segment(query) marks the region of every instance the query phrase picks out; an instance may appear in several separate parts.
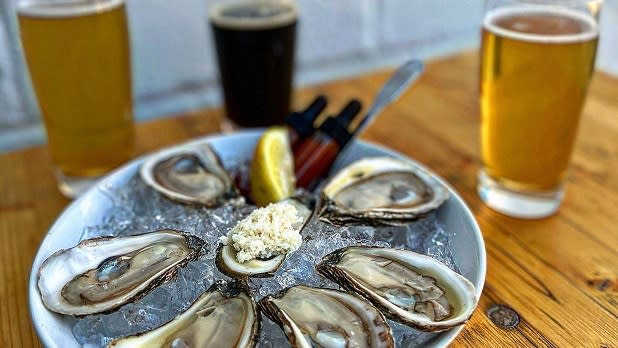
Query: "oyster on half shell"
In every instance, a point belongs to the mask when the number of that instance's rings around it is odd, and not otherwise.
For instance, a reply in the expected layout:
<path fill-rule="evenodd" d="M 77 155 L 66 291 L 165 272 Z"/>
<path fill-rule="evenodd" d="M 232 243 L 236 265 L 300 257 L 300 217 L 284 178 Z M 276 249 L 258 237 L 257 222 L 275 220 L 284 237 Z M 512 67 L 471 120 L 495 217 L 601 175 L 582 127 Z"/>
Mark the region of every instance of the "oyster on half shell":
<path fill-rule="evenodd" d="M 477 302 L 476 291 L 472 283 L 437 260 L 411 251 L 387 248 L 361 247 L 347 247 L 326 255 L 316 268 L 319 273 L 336 282 L 345 289 L 358 293 L 382 310 L 387 317 L 409 326 L 425 331 L 442 331 L 465 323 L 473 313 Z"/>
<path fill-rule="evenodd" d="M 349 165 L 340 171 L 331 179 L 327 182 L 322 191 L 322 203 L 318 214 L 322 220 L 335 224 L 363 223 L 373 225 L 401 225 L 413 221 L 437 208 L 448 199 L 448 189 L 429 174 L 409 162 L 389 157 L 373 157 L 359 160 Z"/>
<path fill-rule="evenodd" d="M 198 257 L 205 243 L 201 239 L 170 230 L 160 231 L 126 237 L 105 237 L 83 240 L 76 247 L 58 251 L 45 260 L 39 270 L 38 288 L 44 305 L 54 312 L 79 316 L 110 311 L 128 302 L 133 301 L 171 278 L 177 269 Z"/>
<path fill-rule="evenodd" d="M 353 347 L 357 348 L 370 347 L 394 347 L 394 342 L 391 331 L 382 313 L 365 300 L 352 294 L 337 290 L 310 287 L 298 285 L 287 289 L 278 294 L 265 297 L 259 303 L 260 309 L 272 320 L 281 326 L 290 343 L 294 347 Z"/>
<path fill-rule="evenodd" d="M 274 255 L 267 258 L 256 258 L 243 262 L 238 261 L 237 256 L 237 250 L 230 244 L 227 245 L 221 244 L 217 250 L 216 264 L 219 270 L 223 273 L 231 277 L 271 277 L 285 260 L 287 254 Z M 299 223 L 293 227 L 300 232 L 309 221 L 312 215 L 312 210 L 308 206 L 314 205 L 305 199 L 301 198 L 289 198 L 273 204 L 288 204 L 294 206 Z M 267 207 L 259 209 L 268 209 L 268 205 Z"/>
<path fill-rule="evenodd" d="M 253 347 L 257 341 L 260 325 L 256 303 L 249 294 L 245 285 L 238 281 L 232 282 L 218 281 L 195 301 L 190 307 L 167 323 L 153 330 L 140 334 L 129 336 L 112 341 L 108 347 L 121 348 L 138 348 L 165 347 L 180 348 L 197 347 L 236 348 Z"/>
<path fill-rule="evenodd" d="M 215 207 L 230 199 L 239 196 L 232 180 L 224 168 L 218 156 L 208 144 L 201 145 L 187 145 L 156 153 L 145 160 L 140 169 L 140 174 L 144 182 L 162 194 L 173 200 L 183 203 L 189 203 L 202 204 L 209 207 Z"/>

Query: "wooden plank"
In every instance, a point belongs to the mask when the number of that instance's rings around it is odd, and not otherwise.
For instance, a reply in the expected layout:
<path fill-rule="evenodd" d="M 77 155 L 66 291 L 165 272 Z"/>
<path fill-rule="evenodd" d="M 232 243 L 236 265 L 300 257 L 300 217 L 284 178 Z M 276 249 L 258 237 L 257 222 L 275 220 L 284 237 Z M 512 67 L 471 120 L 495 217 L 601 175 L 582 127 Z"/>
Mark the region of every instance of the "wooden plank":
<path fill-rule="evenodd" d="M 28 309 L 28 280 L 30 272 L 31 261 L 34 255 L 34 248 L 28 243 L 34 240 L 38 242 L 39 238 L 34 239 L 32 235 L 36 229 L 36 216 L 33 207 L 22 207 L 24 208 L 4 209 L 0 210 L 0 230 L 2 241 L 0 245 L 0 310 L 2 311 L 0 323 L 0 335 L 2 339 L 3 347 L 31 347 L 38 346 L 38 340 L 31 327 Z"/>

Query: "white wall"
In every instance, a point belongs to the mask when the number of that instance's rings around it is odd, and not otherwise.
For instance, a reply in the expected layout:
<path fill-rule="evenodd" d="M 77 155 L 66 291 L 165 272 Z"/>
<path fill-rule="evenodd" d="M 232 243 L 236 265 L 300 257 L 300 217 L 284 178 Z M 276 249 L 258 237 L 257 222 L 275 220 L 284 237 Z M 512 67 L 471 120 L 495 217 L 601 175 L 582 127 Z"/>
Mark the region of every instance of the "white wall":
<path fill-rule="evenodd" d="M 597 57 L 597 68 L 604 70 L 614 75 L 618 76 L 618 0 L 605 0 L 600 21 L 601 29 L 599 49 Z"/>
<path fill-rule="evenodd" d="M 393 65 L 410 56 L 428 57 L 437 54 L 444 54 L 477 45 L 478 27 L 482 13 L 483 0 L 297 0 L 300 14 L 298 34 L 297 70 L 296 83 L 300 85 L 342 76 L 385 65 Z M 196 107 L 219 102 L 216 67 L 209 28 L 206 21 L 206 10 L 213 0 L 150 0 L 146 3 L 134 0 L 129 0 L 131 27 L 133 36 L 136 107 L 136 115 L 141 118 L 175 112 L 179 109 Z"/>

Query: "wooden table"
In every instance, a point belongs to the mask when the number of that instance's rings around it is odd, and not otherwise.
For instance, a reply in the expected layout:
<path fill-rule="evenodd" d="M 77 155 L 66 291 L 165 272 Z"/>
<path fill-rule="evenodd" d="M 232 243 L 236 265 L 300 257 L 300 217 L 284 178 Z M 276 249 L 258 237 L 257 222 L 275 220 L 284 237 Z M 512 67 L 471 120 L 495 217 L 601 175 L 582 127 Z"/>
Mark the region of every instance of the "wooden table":
<path fill-rule="evenodd" d="M 486 284 L 477 311 L 453 345 L 457 347 L 497 346 L 618 347 L 618 80 L 597 72 L 590 88 L 566 190 L 566 198 L 558 214 L 543 220 L 523 221 L 501 215 L 484 206 L 475 193 L 479 156 L 479 112 L 477 102 L 477 56 L 471 53 L 430 62 L 422 80 L 384 112 L 362 137 L 367 140 L 385 145 L 424 163 L 452 184 L 474 212 L 482 229 L 487 249 L 488 268 Z M 56 189 L 46 148 L 40 147 L 0 155 L 0 334 L 2 347 L 29 347 L 40 345 L 30 323 L 27 301 L 27 284 L 32 260 L 39 244 L 49 227 L 69 201 L 61 196 Z M 139 152 L 144 153 L 188 139 L 217 131 L 222 114 L 221 110 L 210 110 L 138 125 Z M 305 105 L 318 93 L 327 94 L 334 112 L 351 97 L 359 97 L 367 106 L 388 75 L 388 71 L 306 88 L 297 93 L 294 104 Z M 488 318 L 487 311 L 493 304 L 507 304 L 519 314 L 521 321 L 514 329 L 501 329 Z"/>

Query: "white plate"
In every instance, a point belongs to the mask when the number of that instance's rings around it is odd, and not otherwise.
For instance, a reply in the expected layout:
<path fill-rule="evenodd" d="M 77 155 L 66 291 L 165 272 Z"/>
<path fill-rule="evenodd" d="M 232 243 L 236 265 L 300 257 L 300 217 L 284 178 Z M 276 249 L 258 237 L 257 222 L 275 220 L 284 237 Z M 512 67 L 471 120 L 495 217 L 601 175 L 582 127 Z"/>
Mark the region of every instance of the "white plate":
<path fill-rule="evenodd" d="M 43 261 L 50 255 L 58 250 L 75 246 L 79 241 L 85 227 L 100 224 L 113 204 L 100 188 L 105 187 L 107 192 L 111 189 L 121 187 L 138 172 L 143 157 L 126 165 L 110 174 L 82 196 L 67 207 L 50 229 L 40 246 L 32 267 L 29 284 L 29 300 L 31 317 L 36 331 L 42 343 L 47 347 L 71 348 L 79 346 L 71 331 L 70 318 L 50 312 L 43 305 L 36 285 L 38 269 Z M 484 244 L 481 232 L 473 216 L 459 195 L 443 180 L 421 165 L 413 162 L 421 168 L 438 178 L 450 190 L 450 198 L 438 209 L 437 217 L 451 235 L 454 247 L 453 254 L 454 260 L 463 275 L 475 285 L 478 299 L 484 285 L 486 268 L 486 257 Z M 230 160 L 248 159 L 252 156 L 253 150 L 261 131 L 255 130 L 226 135 L 211 136 L 192 141 L 192 143 L 210 142 L 223 161 Z M 362 142 L 354 142 L 345 157 L 339 159 L 334 166 L 335 171 L 360 157 L 387 155 L 406 158 L 400 154 L 378 146 Z M 463 328 L 459 327 L 448 331 L 436 334 L 428 341 L 428 345 L 438 347 L 446 347 Z"/>

